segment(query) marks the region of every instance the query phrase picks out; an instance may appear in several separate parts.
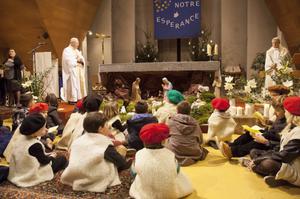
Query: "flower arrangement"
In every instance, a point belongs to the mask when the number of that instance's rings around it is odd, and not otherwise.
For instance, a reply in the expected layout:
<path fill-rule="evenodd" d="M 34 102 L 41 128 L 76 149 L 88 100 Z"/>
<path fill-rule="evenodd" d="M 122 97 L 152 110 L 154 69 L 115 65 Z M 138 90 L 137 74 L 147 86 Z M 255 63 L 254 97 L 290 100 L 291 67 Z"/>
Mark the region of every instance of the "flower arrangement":
<path fill-rule="evenodd" d="M 30 79 L 23 79 L 22 87 L 28 92 L 31 92 L 35 101 L 39 101 L 37 102 L 43 101 L 43 98 L 45 94 L 45 92 L 48 86 L 50 85 L 51 81 L 52 80 L 48 80 L 46 83 L 47 78 L 51 71 L 55 66 L 52 66 L 48 68 L 43 72 L 40 72 L 34 75 L 32 75 L 28 78 Z"/>
<path fill-rule="evenodd" d="M 246 86 L 244 86 L 243 97 L 244 95 L 243 100 L 247 103 L 254 103 L 258 101 L 257 98 L 255 91 L 256 87 L 257 89 L 257 84 L 255 80 L 256 79 L 250 79 L 252 80 L 248 80 Z"/>
<path fill-rule="evenodd" d="M 257 83 L 255 79 L 247 80 L 243 78 L 240 78 L 236 80 L 231 76 L 227 76 L 226 78 L 225 76 L 225 81 L 224 88 L 226 92 L 226 96 L 231 99 L 237 96 L 247 103 L 254 103 L 258 101 L 259 97 Z"/>
<path fill-rule="evenodd" d="M 231 76 L 227 76 L 226 78 L 225 76 L 225 81 L 224 88 L 226 92 L 226 96 L 229 98 L 234 98 L 234 89 L 235 83 L 233 82 L 234 78 Z"/>
<path fill-rule="evenodd" d="M 276 68 L 278 69 L 274 71 L 276 72 L 271 76 L 272 80 L 276 82 L 276 84 L 283 85 L 288 87 L 292 87 L 293 85 L 293 79 L 292 75 L 293 69 L 293 63 L 292 59 L 288 56 L 287 56 L 283 58 L 281 62 L 281 65 Z"/>

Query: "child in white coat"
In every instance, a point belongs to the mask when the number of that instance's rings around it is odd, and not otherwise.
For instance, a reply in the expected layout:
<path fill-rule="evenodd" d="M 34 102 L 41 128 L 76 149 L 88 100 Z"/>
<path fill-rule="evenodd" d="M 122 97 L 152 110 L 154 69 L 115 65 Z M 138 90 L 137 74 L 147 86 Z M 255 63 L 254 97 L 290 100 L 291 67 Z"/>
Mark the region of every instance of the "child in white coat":
<path fill-rule="evenodd" d="M 181 173 L 174 153 L 168 149 L 163 147 L 162 143 L 169 135 L 169 129 L 167 125 L 163 124 L 152 123 L 144 126 L 140 132 L 140 137 L 146 147 L 136 152 L 135 162 L 132 166 L 132 173 L 136 175 L 133 183 L 130 188 L 129 196 L 139 199 L 181 198 L 190 194 L 194 191 L 188 178 Z"/>
<path fill-rule="evenodd" d="M 220 141 L 231 141 L 236 125 L 236 123 L 230 114 L 230 113 L 226 112 L 230 106 L 228 100 L 223 98 L 216 98 L 212 100 L 211 104 L 214 109 L 215 109 L 213 113 L 211 115 L 208 120 L 208 136 L 206 140 L 206 143 L 214 148 L 218 149 L 217 145 L 219 140 Z"/>
<path fill-rule="evenodd" d="M 130 168 L 131 161 L 127 162 L 125 160 L 115 149 L 111 140 L 108 136 L 110 132 L 107 127 L 106 122 L 106 118 L 100 112 L 92 112 L 87 114 L 83 122 L 83 126 L 85 133 L 74 141 L 71 146 L 69 164 L 61 176 L 61 181 L 62 183 L 73 187 L 73 190 L 78 191 L 103 192 L 109 187 L 121 184 L 119 177 L 118 172 L 119 171 Z"/>

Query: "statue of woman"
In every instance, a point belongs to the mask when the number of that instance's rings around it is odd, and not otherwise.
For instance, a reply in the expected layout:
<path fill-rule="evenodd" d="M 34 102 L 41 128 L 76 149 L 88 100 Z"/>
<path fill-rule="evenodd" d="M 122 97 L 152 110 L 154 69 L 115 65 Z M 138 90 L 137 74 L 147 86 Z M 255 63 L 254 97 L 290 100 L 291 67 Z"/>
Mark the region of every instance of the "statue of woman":
<path fill-rule="evenodd" d="M 221 96 L 221 88 L 222 84 L 221 79 L 217 76 L 216 75 L 214 81 L 212 85 L 214 88 L 214 94 L 216 98 L 220 98 Z"/>
<path fill-rule="evenodd" d="M 164 96 L 165 99 L 166 94 L 168 91 L 173 89 L 173 86 L 171 82 L 165 77 L 163 79 L 162 77 L 162 81 L 163 83 L 162 85 Z"/>
<path fill-rule="evenodd" d="M 132 90 L 131 97 L 132 101 L 136 102 L 141 100 L 141 92 L 139 84 L 140 84 L 141 79 L 138 77 L 132 84 Z"/>

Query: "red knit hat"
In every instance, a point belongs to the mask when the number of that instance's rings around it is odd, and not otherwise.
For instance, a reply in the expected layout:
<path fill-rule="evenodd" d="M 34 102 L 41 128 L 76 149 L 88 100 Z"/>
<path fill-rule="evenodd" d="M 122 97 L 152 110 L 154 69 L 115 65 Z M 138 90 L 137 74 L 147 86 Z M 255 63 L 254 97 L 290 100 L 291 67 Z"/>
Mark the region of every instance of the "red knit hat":
<path fill-rule="evenodd" d="M 30 113 L 38 113 L 46 111 L 48 111 L 48 104 L 44 103 L 38 103 L 34 104 L 34 105 L 30 107 L 29 112 Z"/>
<path fill-rule="evenodd" d="M 79 100 L 78 100 L 75 106 L 78 108 L 76 109 L 83 110 L 83 102 L 84 98 L 83 98 Z"/>
<path fill-rule="evenodd" d="M 300 97 L 296 96 L 292 96 L 294 97 L 288 97 L 284 100 L 283 104 L 285 109 L 293 115 L 298 116 L 300 116 Z"/>
<path fill-rule="evenodd" d="M 159 144 L 169 136 L 169 128 L 166 124 L 160 123 L 152 123 L 144 126 L 143 127 L 140 131 L 140 137 L 142 141 L 146 144 Z"/>
<path fill-rule="evenodd" d="M 227 99 L 221 98 L 216 98 L 212 100 L 211 103 L 213 108 L 221 111 L 226 111 L 230 106 L 229 101 Z"/>

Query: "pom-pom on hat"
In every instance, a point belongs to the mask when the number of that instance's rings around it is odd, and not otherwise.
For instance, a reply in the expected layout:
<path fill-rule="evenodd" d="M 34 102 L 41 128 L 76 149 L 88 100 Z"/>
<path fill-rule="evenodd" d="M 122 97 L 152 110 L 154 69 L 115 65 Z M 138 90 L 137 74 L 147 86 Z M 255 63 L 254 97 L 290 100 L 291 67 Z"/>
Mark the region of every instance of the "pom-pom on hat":
<path fill-rule="evenodd" d="M 85 98 L 81 98 L 83 99 L 78 100 L 75 106 L 76 106 L 77 109 L 84 112 L 83 102 Z"/>
<path fill-rule="evenodd" d="M 229 101 L 227 99 L 221 98 L 216 98 L 212 100 L 211 103 L 212 107 L 215 109 L 222 111 L 226 111 L 230 106 Z"/>
<path fill-rule="evenodd" d="M 285 109 L 293 115 L 298 116 L 300 116 L 300 97 L 296 96 L 292 96 L 294 97 L 288 97 L 284 100 L 283 104 Z"/>
<path fill-rule="evenodd" d="M 44 103 L 38 103 L 34 104 L 34 105 L 30 107 L 29 111 L 30 115 L 32 113 L 38 113 L 46 111 L 48 111 L 48 104 Z"/>
<path fill-rule="evenodd" d="M 184 98 L 183 96 L 179 91 L 175 90 L 169 90 L 167 93 L 168 100 L 172 103 L 176 105 L 185 99 Z"/>
<path fill-rule="evenodd" d="M 30 135 L 36 132 L 42 128 L 46 123 L 46 119 L 39 113 L 35 113 L 28 115 L 23 121 L 20 127 L 20 133 L 24 135 Z"/>
<path fill-rule="evenodd" d="M 160 123 L 152 123 L 144 126 L 143 127 L 140 131 L 140 137 L 142 141 L 146 144 L 150 145 L 153 144 L 159 144 L 169 136 L 169 128 L 166 124 Z"/>

